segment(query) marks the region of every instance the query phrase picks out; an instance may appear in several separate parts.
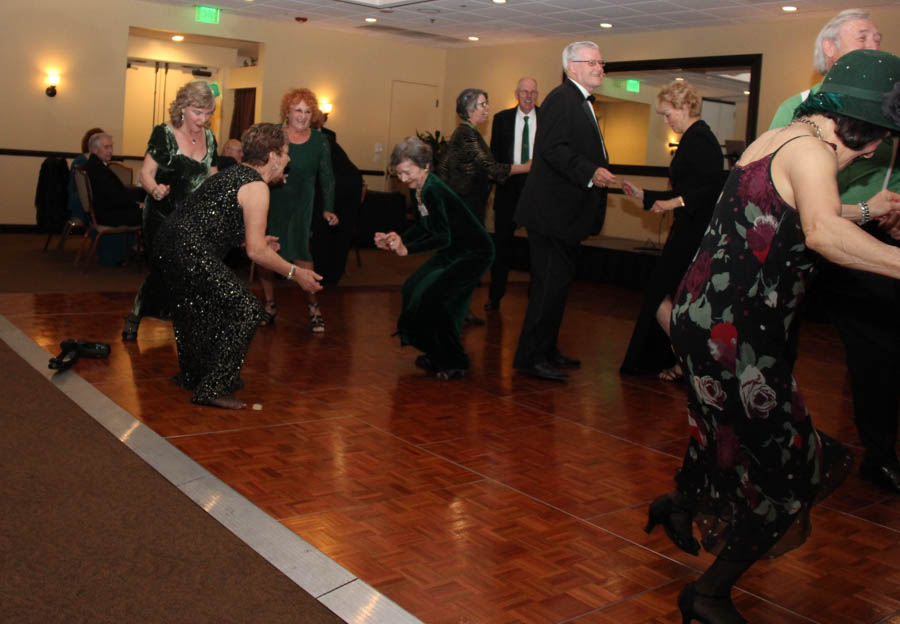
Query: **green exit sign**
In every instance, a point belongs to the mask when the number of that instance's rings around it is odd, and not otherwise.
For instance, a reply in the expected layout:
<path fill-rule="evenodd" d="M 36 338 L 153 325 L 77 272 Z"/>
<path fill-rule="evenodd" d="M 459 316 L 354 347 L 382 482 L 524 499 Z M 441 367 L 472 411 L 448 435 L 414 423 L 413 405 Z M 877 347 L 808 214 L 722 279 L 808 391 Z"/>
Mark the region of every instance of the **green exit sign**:
<path fill-rule="evenodd" d="M 220 20 L 220 9 L 215 7 L 195 5 L 195 21 L 201 23 L 218 24 Z"/>
<path fill-rule="evenodd" d="M 639 93 L 640 91 L 640 81 L 635 79 L 628 79 L 625 86 L 626 90 L 630 92 Z"/>

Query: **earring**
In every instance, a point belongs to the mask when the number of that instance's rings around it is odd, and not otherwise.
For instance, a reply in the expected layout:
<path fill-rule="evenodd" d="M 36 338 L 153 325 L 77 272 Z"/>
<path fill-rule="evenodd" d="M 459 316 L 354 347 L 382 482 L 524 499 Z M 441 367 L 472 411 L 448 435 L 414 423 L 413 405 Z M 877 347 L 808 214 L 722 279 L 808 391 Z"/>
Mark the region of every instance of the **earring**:
<path fill-rule="evenodd" d="M 181 122 L 185 121 L 184 120 L 184 114 L 182 110 L 181 117 Z"/>

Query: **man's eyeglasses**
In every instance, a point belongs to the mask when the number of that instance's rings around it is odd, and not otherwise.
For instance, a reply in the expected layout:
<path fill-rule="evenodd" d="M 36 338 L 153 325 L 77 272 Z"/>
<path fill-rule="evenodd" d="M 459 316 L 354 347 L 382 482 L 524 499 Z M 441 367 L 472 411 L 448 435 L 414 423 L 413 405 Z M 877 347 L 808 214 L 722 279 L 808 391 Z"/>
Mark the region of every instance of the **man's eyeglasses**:
<path fill-rule="evenodd" d="M 580 63 L 587 63 L 591 68 L 599 66 L 602 68 L 601 69 L 605 68 L 605 62 L 592 59 L 590 60 L 572 60 L 569 62 Z"/>

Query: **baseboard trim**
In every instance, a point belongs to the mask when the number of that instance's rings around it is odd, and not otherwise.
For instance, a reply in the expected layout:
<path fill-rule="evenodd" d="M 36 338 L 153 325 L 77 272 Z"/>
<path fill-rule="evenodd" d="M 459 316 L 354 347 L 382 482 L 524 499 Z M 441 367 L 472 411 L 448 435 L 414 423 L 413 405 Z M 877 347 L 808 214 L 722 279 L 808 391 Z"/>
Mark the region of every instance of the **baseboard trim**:
<path fill-rule="evenodd" d="M 0 224 L 0 233 L 28 233 L 32 234 L 41 232 L 36 224 Z"/>

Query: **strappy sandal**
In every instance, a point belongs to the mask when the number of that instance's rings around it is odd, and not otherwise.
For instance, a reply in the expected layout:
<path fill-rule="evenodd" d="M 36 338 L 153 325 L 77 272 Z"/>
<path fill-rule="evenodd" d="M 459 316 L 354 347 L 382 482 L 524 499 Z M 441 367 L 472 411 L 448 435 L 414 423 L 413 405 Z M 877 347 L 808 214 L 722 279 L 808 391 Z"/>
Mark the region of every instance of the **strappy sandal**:
<path fill-rule="evenodd" d="M 273 325 L 278 314 L 279 310 L 274 300 L 267 300 L 265 304 L 262 321 L 260 322 L 260 326 L 266 326 Z"/>
<path fill-rule="evenodd" d="M 136 341 L 139 326 L 141 318 L 133 314 L 129 314 L 125 319 L 125 322 L 123 330 L 121 334 L 123 340 L 128 341 Z"/>
<path fill-rule="evenodd" d="M 684 376 L 683 372 L 677 364 L 670 368 L 664 369 L 658 373 L 658 378 L 660 381 L 675 382 L 679 382 L 683 380 Z"/>
<path fill-rule="evenodd" d="M 436 372 L 436 378 L 441 381 L 447 381 L 460 379 L 464 377 L 467 372 L 463 369 L 444 369 Z"/>
<path fill-rule="evenodd" d="M 309 303 L 308 306 L 308 310 L 310 317 L 310 327 L 312 332 L 317 333 L 325 333 L 325 323 L 318 304 Z"/>

